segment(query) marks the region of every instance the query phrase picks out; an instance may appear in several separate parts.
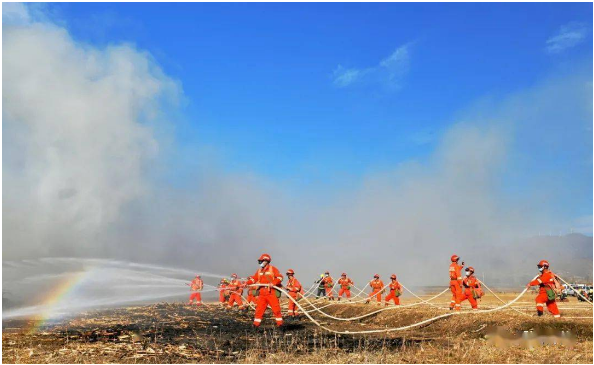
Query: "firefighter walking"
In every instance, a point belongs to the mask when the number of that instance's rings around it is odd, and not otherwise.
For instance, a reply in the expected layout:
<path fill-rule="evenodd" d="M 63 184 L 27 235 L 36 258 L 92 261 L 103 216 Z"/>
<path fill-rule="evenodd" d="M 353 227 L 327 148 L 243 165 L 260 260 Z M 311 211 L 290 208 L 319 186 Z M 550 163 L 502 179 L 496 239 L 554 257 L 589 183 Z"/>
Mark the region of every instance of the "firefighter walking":
<path fill-rule="evenodd" d="M 258 260 L 260 266 L 256 273 L 247 280 L 247 285 L 256 284 L 260 284 L 264 286 L 258 286 L 258 295 L 256 303 L 255 317 L 253 322 L 254 326 L 259 327 L 261 324 L 264 313 L 268 306 L 270 306 L 275 319 L 276 325 L 280 327 L 283 323 L 283 319 L 279 302 L 280 292 L 272 287 L 275 286 L 280 286 L 283 278 L 278 269 L 270 264 L 272 258 L 267 254 L 262 254 Z"/>
<path fill-rule="evenodd" d="M 464 266 L 464 261 L 459 266 L 458 262 L 460 258 L 456 255 L 451 255 L 451 263 L 449 269 L 450 285 L 450 289 L 452 294 L 452 298 L 450 304 L 450 309 L 460 310 L 461 306 L 461 301 L 463 297 L 462 284 L 462 276 L 461 271 Z"/>
<path fill-rule="evenodd" d="M 473 310 L 478 310 L 478 300 L 483 296 L 483 292 L 481 287 L 480 282 L 474 275 L 475 271 L 473 267 L 469 266 L 469 267 L 465 269 L 465 277 L 463 280 L 464 293 L 461 301 L 468 300 Z"/>
<path fill-rule="evenodd" d="M 203 282 L 200 275 L 196 275 L 196 276 L 191 282 L 189 285 L 192 292 L 191 293 L 189 299 L 189 305 L 192 305 L 194 300 L 196 300 L 196 305 L 198 306 L 202 305 L 201 294 L 200 292 L 203 290 L 204 283 Z"/>
<path fill-rule="evenodd" d="M 555 274 L 548 268 L 550 267 L 549 262 L 545 260 L 541 260 L 537 266 L 540 274 L 536 279 L 527 284 L 527 288 L 534 286 L 539 286 L 539 292 L 535 300 L 536 302 L 536 307 L 538 316 L 542 316 L 544 313 L 544 308 L 545 304 L 551 314 L 556 318 L 560 318 L 560 312 L 557 306 L 555 298 L 556 298 L 556 290 L 559 285 Z"/>
<path fill-rule="evenodd" d="M 366 304 L 370 303 L 370 302 L 375 295 L 376 299 L 377 303 L 381 305 L 383 289 L 384 289 L 384 284 L 380 279 L 380 278 L 379 274 L 375 274 L 373 279 L 369 284 L 372 289 L 372 292 L 370 293 L 366 302 Z"/>
<path fill-rule="evenodd" d="M 338 284 L 340 287 L 338 295 L 338 300 L 340 301 L 343 295 L 346 296 L 347 300 L 350 300 L 351 294 L 350 290 L 354 283 L 350 278 L 348 278 L 346 273 L 342 273 L 341 278 L 338 280 Z"/>
<path fill-rule="evenodd" d="M 294 300 L 289 299 L 288 304 L 288 316 L 295 317 L 298 315 L 298 308 L 295 302 L 299 299 L 303 291 L 302 287 L 300 283 L 294 276 L 294 271 L 290 268 L 286 273 L 288 281 L 286 287 L 290 297 Z"/>
<path fill-rule="evenodd" d="M 402 288 L 401 284 L 397 281 L 397 278 L 395 274 L 392 274 L 390 278 L 392 280 L 391 281 L 388 286 L 390 290 L 389 294 L 385 297 L 385 306 L 389 305 L 390 300 L 393 300 L 395 306 L 396 305 L 400 305 L 400 301 L 399 298 L 402 292 Z"/>

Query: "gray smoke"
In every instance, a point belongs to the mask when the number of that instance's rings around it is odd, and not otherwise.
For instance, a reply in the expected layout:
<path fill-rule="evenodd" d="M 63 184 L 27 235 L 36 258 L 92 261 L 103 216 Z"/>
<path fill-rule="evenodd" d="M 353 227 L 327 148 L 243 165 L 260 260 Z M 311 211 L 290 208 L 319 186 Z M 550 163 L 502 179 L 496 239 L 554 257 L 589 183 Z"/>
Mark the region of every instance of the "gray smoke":
<path fill-rule="evenodd" d="M 173 134 L 180 100 L 184 98 L 181 84 L 167 76 L 148 53 L 126 44 L 98 48 L 74 41 L 66 29 L 48 22 L 32 20 L 29 14 L 11 10 L 10 22 L 3 24 L 3 227 L 3 260 L 15 261 L 48 257 L 74 257 L 118 259 L 205 272 L 251 274 L 261 253 L 268 252 L 282 271 L 292 267 L 306 285 L 326 269 L 336 275 L 345 270 L 361 284 L 378 271 L 384 278 L 395 271 L 406 284 L 443 284 L 450 254 L 456 253 L 480 271 L 499 272 L 510 247 L 518 240 L 551 227 L 570 226 L 551 206 L 552 199 L 561 198 L 563 175 L 550 184 L 553 175 L 536 172 L 525 192 L 509 192 L 506 187 L 514 171 L 529 168 L 526 146 L 533 145 L 535 155 L 551 147 L 562 149 L 568 142 L 581 146 L 587 153 L 578 156 L 591 164 L 592 83 L 590 71 L 580 68 L 499 101 L 483 101 L 460 114 L 451 128 L 441 132 L 436 150 L 431 156 L 363 177 L 356 188 L 338 190 L 332 199 L 320 199 L 321 191 L 291 192 L 256 174 L 225 174 L 211 162 L 199 165 L 181 187 L 167 183 L 166 163 L 175 153 Z M 585 219 L 591 229 L 592 215 Z M 512 268 L 503 275 L 514 275 Z"/>

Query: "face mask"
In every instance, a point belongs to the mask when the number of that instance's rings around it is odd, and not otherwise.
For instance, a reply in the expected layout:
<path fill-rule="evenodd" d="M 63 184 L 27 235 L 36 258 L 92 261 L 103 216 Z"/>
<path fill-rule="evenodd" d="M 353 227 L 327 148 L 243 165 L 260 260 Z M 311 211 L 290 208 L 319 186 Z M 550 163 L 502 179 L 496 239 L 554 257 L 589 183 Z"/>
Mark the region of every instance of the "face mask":
<path fill-rule="evenodd" d="M 538 268 L 539 272 L 543 272 L 543 271 L 545 267 L 543 266 Z"/>
<path fill-rule="evenodd" d="M 470 271 L 466 271 L 465 274 L 466 276 L 470 276 L 471 274 L 471 272 Z"/>
<path fill-rule="evenodd" d="M 260 263 L 260 267 L 263 268 L 267 265 L 267 262 L 265 261 L 263 261 Z"/>

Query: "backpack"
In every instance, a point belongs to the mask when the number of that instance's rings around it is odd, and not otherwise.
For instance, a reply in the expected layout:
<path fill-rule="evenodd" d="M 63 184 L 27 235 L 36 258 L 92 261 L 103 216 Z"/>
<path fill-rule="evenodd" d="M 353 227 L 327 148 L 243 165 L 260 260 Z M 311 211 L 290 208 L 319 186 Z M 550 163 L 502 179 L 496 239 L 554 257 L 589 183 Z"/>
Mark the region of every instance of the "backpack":
<path fill-rule="evenodd" d="M 561 283 L 559 278 L 553 272 L 553 278 L 554 276 L 553 282 L 554 283 L 550 285 L 556 295 L 561 295 L 564 289 Z"/>

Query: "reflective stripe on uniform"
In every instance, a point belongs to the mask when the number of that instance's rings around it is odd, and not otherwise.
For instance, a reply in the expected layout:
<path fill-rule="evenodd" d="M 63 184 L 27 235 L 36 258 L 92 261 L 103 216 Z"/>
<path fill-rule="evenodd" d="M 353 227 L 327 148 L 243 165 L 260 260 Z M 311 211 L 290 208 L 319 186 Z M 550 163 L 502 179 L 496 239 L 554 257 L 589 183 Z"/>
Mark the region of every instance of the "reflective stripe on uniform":
<path fill-rule="evenodd" d="M 262 319 L 256 318 L 255 317 L 254 322 L 258 322 L 258 323 L 262 321 Z"/>
<path fill-rule="evenodd" d="M 544 307 L 544 303 L 537 303 L 536 306 L 539 307 Z"/>
<path fill-rule="evenodd" d="M 535 279 L 541 284 L 542 284 L 542 280 L 539 278 Z"/>

